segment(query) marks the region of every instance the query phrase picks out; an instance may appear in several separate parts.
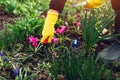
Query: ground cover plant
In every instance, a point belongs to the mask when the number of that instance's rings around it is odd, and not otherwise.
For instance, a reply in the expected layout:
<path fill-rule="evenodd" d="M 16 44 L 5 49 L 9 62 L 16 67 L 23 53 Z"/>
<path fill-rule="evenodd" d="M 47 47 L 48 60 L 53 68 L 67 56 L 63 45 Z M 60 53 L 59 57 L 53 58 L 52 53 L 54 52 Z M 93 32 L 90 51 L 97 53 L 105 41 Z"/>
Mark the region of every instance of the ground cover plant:
<path fill-rule="evenodd" d="M 1 0 L 0 3 L 0 80 L 119 80 L 120 78 L 119 70 L 120 66 L 120 61 L 117 61 L 110 63 L 106 61 L 101 61 L 97 55 L 102 49 L 109 45 L 109 44 L 104 43 L 104 39 L 105 39 L 112 36 L 116 36 L 118 35 L 113 35 L 114 30 L 112 27 L 114 24 L 114 14 L 111 8 L 110 3 L 110 2 L 105 3 L 101 8 L 97 9 L 85 9 L 82 7 L 76 7 L 74 8 L 70 7 L 70 6 L 82 0 L 77 1 L 72 0 L 68 0 L 65 7 L 56 24 L 55 27 L 56 32 L 54 38 L 52 39 L 52 43 L 48 44 L 41 44 L 40 41 L 42 35 L 41 34 L 44 25 L 44 21 L 47 13 L 47 11 L 49 8 L 49 0 Z"/>

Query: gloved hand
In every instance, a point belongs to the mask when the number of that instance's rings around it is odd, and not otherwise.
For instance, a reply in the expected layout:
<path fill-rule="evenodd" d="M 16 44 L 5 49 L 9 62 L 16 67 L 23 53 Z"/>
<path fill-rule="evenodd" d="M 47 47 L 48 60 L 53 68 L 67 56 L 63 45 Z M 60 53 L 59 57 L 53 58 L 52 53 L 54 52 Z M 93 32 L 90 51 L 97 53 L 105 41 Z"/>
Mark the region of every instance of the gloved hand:
<path fill-rule="evenodd" d="M 55 32 L 54 27 L 55 24 L 58 18 L 58 16 L 59 14 L 55 12 L 51 11 L 48 11 L 48 12 L 45 22 L 44 27 L 42 33 L 42 38 L 40 42 L 43 43 L 45 42 L 45 44 L 47 39 L 49 44 L 50 43 L 53 37 Z"/>
<path fill-rule="evenodd" d="M 99 8 L 104 2 L 104 0 L 87 0 L 87 4 L 83 7 L 88 8 Z"/>

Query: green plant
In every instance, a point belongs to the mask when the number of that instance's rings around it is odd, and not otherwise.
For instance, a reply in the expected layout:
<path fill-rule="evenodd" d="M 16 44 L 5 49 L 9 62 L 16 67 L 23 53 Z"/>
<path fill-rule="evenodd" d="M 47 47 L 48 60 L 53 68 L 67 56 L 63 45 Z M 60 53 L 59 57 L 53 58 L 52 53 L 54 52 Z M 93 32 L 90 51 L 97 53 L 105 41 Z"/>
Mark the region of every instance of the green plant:
<path fill-rule="evenodd" d="M 37 15 L 38 17 L 39 11 L 38 13 L 38 8 L 37 7 L 39 6 L 37 2 L 33 1 L 32 2 L 28 1 L 24 1 L 24 3 L 19 3 L 18 7 L 16 8 L 15 13 L 18 14 L 25 15 L 23 16 L 29 15 L 33 17 Z"/>
<path fill-rule="evenodd" d="M 49 9 L 48 4 L 49 6 L 49 0 L 45 1 L 41 0 L 23 0 L 25 1 L 19 0 L 19 4 L 20 3 L 17 8 L 15 12 L 18 14 L 24 15 L 28 15 L 33 16 L 33 17 L 37 15 L 37 16 L 42 13 L 48 10 Z"/>
<path fill-rule="evenodd" d="M 16 8 L 17 8 L 18 2 L 15 0 L 5 0 L 2 5 L 3 5 L 5 9 L 4 8 L 5 12 L 12 14 L 13 14 Z"/>
<path fill-rule="evenodd" d="M 19 70 L 19 75 L 14 79 L 17 80 L 27 80 L 27 71 L 22 68 L 20 69 Z"/>
<path fill-rule="evenodd" d="M 49 8 L 48 4 L 49 6 L 49 0 L 45 1 L 41 0 L 1 0 L 0 3 L 0 7 L 1 5 L 4 9 L 6 13 L 12 14 L 27 15 L 33 16 L 33 17 L 40 14 L 41 13 L 47 11 Z"/>
<path fill-rule="evenodd" d="M 108 29 L 113 23 L 114 17 L 113 13 L 111 9 L 111 7 L 106 7 L 105 5 L 105 7 L 95 10 L 91 10 L 88 12 L 82 13 L 82 17 L 81 22 L 82 26 L 82 30 L 84 45 L 85 48 L 87 53 L 90 53 L 93 47 L 96 43 L 104 38 L 105 38 L 105 36 L 101 36 L 103 29 Z M 108 36 L 107 34 L 106 38 Z"/>
<path fill-rule="evenodd" d="M 68 20 L 69 22 L 73 22 L 74 21 L 74 17 L 69 15 L 68 16 Z"/>
<path fill-rule="evenodd" d="M 3 5 L 4 1 L 2 0 L 0 2 L 0 7 Z"/>
<path fill-rule="evenodd" d="M 14 44 L 20 43 L 24 44 L 28 42 L 28 38 L 30 35 L 34 35 L 37 36 L 41 34 L 44 22 L 44 19 L 38 18 L 40 17 L 35 17 L 33 18 L 29 16 L 28 16 L 24 18 L 20 18 L 19 20 L 15 21 L 15 24 L 10 24 L 6 25 L 7 28 L 5 30 L 1 31 L 0 36 L 1 36 L 0 39 L 0 43 L 1 47 L 0 49 L 4 48 L 13 47 L 16 45 Z"/>
<path fill-rule="evenodd" d="M 41 19 L 37 17 L 32 18 L 29 16 L 27 16 L 27 17 L 19 19 L 18 21 L 15 21 L 15 25 L 8 25 L 8 27 L 9 27 L 11 32 L 13 33 L 14 37 L 15 38 L 16 38 L 18 42 L 21 41 L 27 40 L 25 39 L 31 35 L 40 35 L 41 34 L 44 22 L 44 19 Z"/>
<path fill-rule="evenodd" d="M 5 47 L 13 46 L 14 45 L 14 41 L 15 41 L 13 37 L 13 35 L 9 30 L 5 29 L 3 30 L 5 31 L 1 30 L 0 33 L 0 50 L 7 48 Z"/>
<path fill-rule="evenodd" d="M 59 26 L 63 25 L 64 21 L 60 18 L 56 23 L 55 26 L 57 27 L 61 27 Z"/>
<path fill-rule="evenodd" d="M 62 54 L 65 55 L 61 57 L 60 55 L 58 60 L 57 58 L 53 63 L 52 67 L 51 68 L 51 72 L 54 76 L 57 79 L 55 80 L 59 80 L 57 78 L 58 75 L 62 75 L 66 77 L 67 79 L 68 80 L 94 80 L 92 79 L 96 80 L 100 80 L 104 79 L 105 80 L 109 80 L 110 76 L 110 72 L 106 74 L 105 74 L 107 70 L 107 64 L 100 63 L 97 58 L 94 58 L 94 55 L 92 53 L 88 55 L 87 55 L 83 52 L 80 50 L 63 48 L 65 49 L 60 51 L 60 49 L 58 53 L 58 54 Z"/>

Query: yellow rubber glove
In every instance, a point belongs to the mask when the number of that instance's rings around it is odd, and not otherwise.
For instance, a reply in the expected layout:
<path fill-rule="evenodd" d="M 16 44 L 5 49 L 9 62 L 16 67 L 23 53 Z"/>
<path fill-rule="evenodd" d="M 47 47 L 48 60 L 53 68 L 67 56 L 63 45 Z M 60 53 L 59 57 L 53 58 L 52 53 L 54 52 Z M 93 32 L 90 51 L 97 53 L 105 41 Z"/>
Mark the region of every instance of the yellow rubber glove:
<path fill-rule="evenodd" d="M 42 33 L 42 38 L 40 42 L 42 43 L 46 42 L 47 39 L 48 41 L 48 43 L 50 43 L 54 35 L 55 31 L 54 26 L 57 20 L 58 20 L 58 16 L 59 14 L 52 11 L 48 11 L 47 15 L 44 26 Z"/>
<path fill-rule="evenodd" d="M 88 8 L 99 8 L 104 2 L 104 0 L 87 0 L 87 4 L 83 7 Z"/>

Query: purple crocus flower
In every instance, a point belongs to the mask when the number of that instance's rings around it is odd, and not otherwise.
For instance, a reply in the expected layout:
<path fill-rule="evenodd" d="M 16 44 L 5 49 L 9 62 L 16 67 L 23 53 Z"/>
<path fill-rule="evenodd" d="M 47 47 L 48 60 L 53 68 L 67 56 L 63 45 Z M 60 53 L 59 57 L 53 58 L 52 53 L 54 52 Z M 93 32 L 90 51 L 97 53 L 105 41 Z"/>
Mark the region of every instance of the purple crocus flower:
<path fill-rule="evenodd" d="M 19 71 L 18 67 L 15 67 L 13 70 L 13 74 L 15 77 L 19 75 Z"/>
<path fill-rule="evenodd" d="M 5 62 L 9 62 L 7 58 L 5 56 L 4 60 Z"/>
<path fill-rule="evenodd" d="M 1 51 L 0 54 L 0 56 L 4 56 L 5 55 L 3 51 Z"/>

